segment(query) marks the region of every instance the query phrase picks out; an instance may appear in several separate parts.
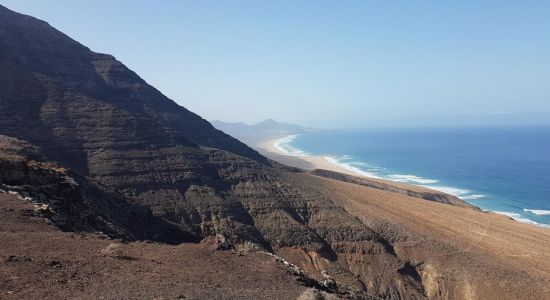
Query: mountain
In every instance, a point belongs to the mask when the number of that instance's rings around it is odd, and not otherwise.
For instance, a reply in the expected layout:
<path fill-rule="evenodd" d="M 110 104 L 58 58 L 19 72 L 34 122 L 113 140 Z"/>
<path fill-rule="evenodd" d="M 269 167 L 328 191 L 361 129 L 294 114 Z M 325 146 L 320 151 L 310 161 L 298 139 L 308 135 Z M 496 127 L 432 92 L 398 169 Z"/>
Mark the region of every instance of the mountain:
<path fill-rule="evenodd" d="M 267 119 L 252 126 L 255 128 L 262 131 L 268 132 L 293 133 L 304 133 L 308 132 L 315 131 L 315 129 L 302 126 L 298 125 L 281 122 L 278 122 L 272 119 Z"/>
<path fill-rule="evenodd" d="M 167 98 L 110 55 L 95 53 L 71 39 L 42 21 L 26 16 L 15 14 L 4 8 L 0 8 L 0 54 L 2 58 L 0 84 L 2 91 L 2 100 L 0 112 L 0 126 L 3 134 L 20 136 L 41 146 L 55 154 L 55 158 L 73 165 L 86 159 L 93 161 L 96 152 L 102 149 L 130 150 L 182 145 L 194 148 L 200 145 L 229 151 L 266 164 L 265 158 L 235 139 L 212 127 L 210 123 Z M 88 166 L 80 165 L 78 170 L 88 174 Z M 35 129 L 31 131 L 21 132 L 25 127 Z M 13 118 L 24 114 L 25 118 Z M 66 145 L 59 148 L 61 142 Z"/>
<path fill-rule="evenodd" d="M 9 191 L 29 201 L 36 201 L 40 203 L 38 211 L 40 215 L 48 217 L 49 222 L 67 231 L 75 231 L 102 232 L 114 237 L 129 240 L 141 240 L 145 239 L 174 244 L 196 239 L 196 237 L 188 235 L 182 232 L 175 226 L 158 217 L 153 216 L 150 211 L 141 206 L 128 203 L 119 195 L 113 192 L 106 191 L 92 182 L 46 158 L 45 154 L 37 147 L 16 139 L 0 135 L 0 191 Z"/>
<path fill-rule="evenodd" d="M 295 134 L 312 132 L 317 130 L 315 129 L 294 124 L 286 123 L 282 122 L 278 122 L 272 119 L 267 119 L 263 121 L 253 125 L 249 125 L 241 122 L 226 122 L 217 120 L 211 121 L 212 125 L 218 129 L 229 133 L 236 132 L 243 134 L 251 134 L 258 133 L 266 135 L 274 134 L 279 135 Z"/>
<path fill-rule="evenodd" d="M 317 129 L 276 121 L 272 119 L 268 119 L 253 125 L 249 125 L 241 122 L 225 122 L 217 120 L 211 121 L 212 125 L 216 128 L 236 137 L 247 144 L 253 146 L 258 146 L 258 144 L 267 139 L 271 139 L 293 134 L 299 134 L 317 131 Z"/>
<path fill-rule="evenodd" d="M 404 186 L 393 188 L 324 172 L 308 173 L 272 162 L 236 139 L 214 128 L 210 123 L 167 98 L 112 56 L 93 52 L 42 21 L 0 7 L 0 187 L 0 260 L 0 292 L 13 298 L 217 298 L 255 297 L 289 298 L 314 288 L 312 298 L 336 297 L 356 299 L 515 298 L 534 298 L 547 292 L 550 281 L 547 250 L 550 239 L 542 228 L 531 228 L 508 219 L 457 205 L 459 198 L 424 189 Z M 289 125 L 268 121 L 256 125 L 262 130 L 289 130 Z M 519 255 L 534 248 L 533 255 Z M 517 243 L 508 243 L 505 237 L 510 237 Z M 253 290 L 255 284 L 267 290 Z"/>

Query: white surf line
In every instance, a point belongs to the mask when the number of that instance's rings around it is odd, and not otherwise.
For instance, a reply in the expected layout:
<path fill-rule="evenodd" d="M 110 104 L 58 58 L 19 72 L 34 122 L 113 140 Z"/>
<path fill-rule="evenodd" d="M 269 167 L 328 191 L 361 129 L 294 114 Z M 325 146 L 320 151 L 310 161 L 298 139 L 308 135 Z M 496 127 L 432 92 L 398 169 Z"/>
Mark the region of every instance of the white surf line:
<path fill-rule="evenodd" d="M 526 208 L 522 209 L 527 212 L 529 212 L 538 215 L 542 216 L 549 215 L 550 215 L 550 210 L 546 210 L 530 209 L 524 209 Z"/>

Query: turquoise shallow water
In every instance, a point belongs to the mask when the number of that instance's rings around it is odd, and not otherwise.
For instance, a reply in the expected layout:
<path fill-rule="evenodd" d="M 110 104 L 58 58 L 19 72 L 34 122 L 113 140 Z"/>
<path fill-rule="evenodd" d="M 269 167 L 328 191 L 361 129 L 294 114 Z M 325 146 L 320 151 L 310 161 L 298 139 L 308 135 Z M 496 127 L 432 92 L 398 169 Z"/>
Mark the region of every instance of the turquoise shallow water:
<path fill-rule="evenodd" d="M 279 143 L 279 147 L 288 152 L 295 153 L 321 155 L 333 162 L 351 170 L 367 175 L 412 184 L 425 186 L 453 194 L 466 201 L 483 209 L 498 212 L 509 216 L 519 221 L 550 227 L 550 127 L 528 128 L 472 128 L 339 130 L 327 131 L 291 136 Z"/>

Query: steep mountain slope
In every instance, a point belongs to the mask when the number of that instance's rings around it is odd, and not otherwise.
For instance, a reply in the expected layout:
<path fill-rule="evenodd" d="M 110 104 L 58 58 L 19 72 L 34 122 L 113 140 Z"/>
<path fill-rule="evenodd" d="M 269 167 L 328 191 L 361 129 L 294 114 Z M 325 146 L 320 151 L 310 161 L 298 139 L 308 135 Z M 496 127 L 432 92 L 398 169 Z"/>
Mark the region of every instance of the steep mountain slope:
<path fill-rule="evenodd" d="M 341 206 L 352 215 L 357 217 L 391 243 L 394 253 L 409 262 L 409 271 L 415 272 L 421 280 L 425 296 L 430 299 L 550 299 L 550 229 L 518 222 L 510 218 L 496 214 L 423 200 L 381 190 L 366 186 L 318 178 L 310 183 Z M 353 264 L 355 252 L 347 250 L 338 257 L 352 262 L 352 268 L 360 268 L 361 264 Z"/>
<path fill-rule="evenodd" d="M 111 236 L 128 240 L 139 240 L 148 239 L 173 244 L 184 242 L 197 241 L 197 237 L 180 231 L 176 226 L 154 216 L 146 208 L 128 203 L 119 195 L 105 191 L 77 174 L 47 159 L 40 149 L 22 141 L 4 136 L 0 136 L 0 192 L 7 192 L 18 195 L 22 200 L 38 203 L 34 213 L 46 218 L 47 222 L 68 231 L 102 232 Z"/>
<path fill-rule="evenodd" d="M 118 192 L 129 202 L 149 207 L 155 216 L 178 227 L 182 235 L 203 237 L 221 233 L 235 243 L 249 240 L 270 251 L 297 251 L 317 255 L 328 264 L 337 258 L 329 242 L 367 243 L 383 253 L 380 271 L 391 283 L 384 290 L 388 295 L 409 294 L 422 295 L 420 284 L 408 275 L 396 271 L 405 264 L 388 252 L 386 242 L 358 220 L 351 218 L 330 200 L 317 192 L 300 190 L 301 182 L 289 176 L 284 168 L 273 168 L 265 158 L 238 141 L 214 129 L 210 124 L 166 98 L 111 56 L 93 53 L 43 22 L 2 8 L 0 17 L 0 57 L 0 133 L 23 140 L 41 149 L 45 156 L 100 187 L 107 193 Z M 360 286 L 349 270 L 341 269 L 350 284 Z M 321 279 L 320 269 L 315 272 Z"/>
<path fill-rule="evenodd" d="M 9 11 L 0 6 L 0 86 L 2 93 L 0 116 L 1 134 L 17 135 L 38 145 L 57 155 L 55 159 L 78 166 L 79 171 L 85 173 L 88 166 L 82 162 L 94 160 L 94 153 L 106 149 L 128 150 L 157 148 L 178 145 L 193 146 L 200 145 L 227 150 L 266 164 L 265 158 L 235 139 L 212 127 L 208 122 L 168 99 L 110 55 L 95 53 L 51 27 L 45 22 Z M 24 131 L 20 129 L 33 127 L 32 131 Z"/>
<path fill-rule="evenodd" d="M 295 263 L 314 279 L 334 282 L 335 290 L 355 290 L 357 295 L 365 294 L 392 299 L 417 299 L 434 298 L 421 270 L 407 253 L 397 253 L 393 242 L 413 240 L 416 234 L 392 225 L 369 221 L 346 211 L 347 195 L 329 192 L 323 187 L 332 181 L 273 163 L 233 138 L 215 129 L 207 122 L 168 99 L 111 56 L 92 52 L 39 20 L 12 12 L 0 6 L 0 134 L 8 136 L 2 139 L 7 172 L 22 170 L 23 175 L 0 177 L 0 184 L 8 185 L 9 189 L 31 192 L 50 191 L 40 203 L 52 205 L 60 217 L 49 220 L 66 230 L 104 231 L 110 235 L 131 239 L 149 239 L 173 242 L 197 240 L 220 233 L 234 246 L 254 244 L 257 248 L 276 253 Z M 442 281 L 441 292 L 460 291 L 457 295 L 464 295 L 463 283 L 436 277 Z M 79 184 L 70 188 L 75 198 L 64 197 L 55 187 L 66 188 L 66 174 Z M 403 190 L 396 192 L 383 191 L 406 201 L 410 199 Z M 443 239 L 439 239 L 435 252 L 451 246 Z M 434 270 L 442 267 L 441 261 L 432 260 Z M 89 218 L 79 222 L 81 208 Z M 59 220 L 68 220 L 66 229 Z M 495 279 L 494 284 L 510 282 Z M 34 180 L 38 176 L 52 181 Z M 99 217 L 106 222 L 95 222 Z M 424 239 L 414 239 L 417 244 Z"/>
<path fill-rule="evenodd" d="M 301 295 L 317 295 L 320 300 L 327 293 L 313 290 L 302 282 L 303 277 L 290 271 L 284 264 L 274 257 L 263 253 L 239 251 L 212 251 L 209 243 L 171 245 L 143 242 L 128 243 L 95 235 L 83 235 L 60 231 L 28 213 L 33 210 L 33 204 L 18 200 L 15 195 L 0 194 L 0 270 L 0 299 L 181 299 L 295 299 Z M 312 298 L 299 298 L 307 300 Z"/>

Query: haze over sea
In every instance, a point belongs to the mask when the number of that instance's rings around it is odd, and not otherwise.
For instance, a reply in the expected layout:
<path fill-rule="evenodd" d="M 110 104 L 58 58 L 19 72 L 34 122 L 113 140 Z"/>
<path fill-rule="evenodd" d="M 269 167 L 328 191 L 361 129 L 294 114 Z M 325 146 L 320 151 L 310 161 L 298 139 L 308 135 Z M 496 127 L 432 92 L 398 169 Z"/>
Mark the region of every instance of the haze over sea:
<path fill-rule="evenodd" d="M 291 136 L 279 142 L 277 146 L 292 154 L 320 155 L 332 162 L 363 175 L 423 186 L 452 194 L 482 209 L 497 212 L 511 217 L 519 221 L 550 227 L 550 127 L 501 127 L 497 128 L 383 129 L 343 130 L 325 131 Z"/>

